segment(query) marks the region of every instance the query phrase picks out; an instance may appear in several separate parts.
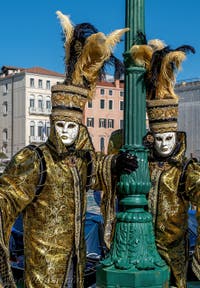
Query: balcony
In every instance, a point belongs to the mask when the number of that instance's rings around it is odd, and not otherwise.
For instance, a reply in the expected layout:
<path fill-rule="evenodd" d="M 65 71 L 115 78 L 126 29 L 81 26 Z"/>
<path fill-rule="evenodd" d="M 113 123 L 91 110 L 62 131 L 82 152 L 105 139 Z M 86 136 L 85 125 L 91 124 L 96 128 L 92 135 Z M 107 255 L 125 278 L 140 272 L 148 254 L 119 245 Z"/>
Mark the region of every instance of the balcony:
<path fill-rule="evenodd" d="M 29 138 L 29 142 L 32 143 L 42 143 L 46 141 L 48 137 L 44 136 L 30 136 Z"/>
<path fill-rule="evenodd" d="M 51 108 L 43 108 L 29 107 L 29 114 L 39 115 L 43 114 L 41 115 L 50 115 L 51 111 Z"/>

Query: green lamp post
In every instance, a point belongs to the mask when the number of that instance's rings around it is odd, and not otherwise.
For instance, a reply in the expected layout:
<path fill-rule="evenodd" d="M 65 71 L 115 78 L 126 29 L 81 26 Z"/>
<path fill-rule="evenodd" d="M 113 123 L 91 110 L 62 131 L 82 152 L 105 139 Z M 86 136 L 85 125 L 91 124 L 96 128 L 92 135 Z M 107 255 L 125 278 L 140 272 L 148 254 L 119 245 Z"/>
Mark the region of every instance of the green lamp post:
<path fill-rule="evenodd" d="M 129 152 L 137 156 L 138 162 L 138 169 L 130 174 L 121 174 L 118 186 L 118 191 L 120 202 L 121 212 L 117 212 L 117 219 L 114 237 L 109 254 L 99 267 L 97 273 L 97 287 L 106 288 L 122 287 L 125 288 L 131 287 L 140 288 L 146 287 L 151 288 L 169 287 L 169 269 L 158 253 L 156 248 L 151 215 L 145 209 L 147 205 L 146 194 L 148 193 L 151 186 L 147 159 L 148 151 L 142 144 L 142 139 L 146 132 L 146 99 L 143 76 L 145 72 L 144 68 L 135 66 L 133 62 L 129 51 L 139 31 L 144 33 L 144 0 L 126 0 L 126 27 L 130 27 L 130 31 L 126 36 L 126 44 L 124 56 L 125 68 L 126 68 L 125 77 L 125 104 L 124 119 L 125 123 L 124 132 L 124 145 L 121 150 Z M 134 44 L 142 44 L 140 43 L 134 42 Z"/>

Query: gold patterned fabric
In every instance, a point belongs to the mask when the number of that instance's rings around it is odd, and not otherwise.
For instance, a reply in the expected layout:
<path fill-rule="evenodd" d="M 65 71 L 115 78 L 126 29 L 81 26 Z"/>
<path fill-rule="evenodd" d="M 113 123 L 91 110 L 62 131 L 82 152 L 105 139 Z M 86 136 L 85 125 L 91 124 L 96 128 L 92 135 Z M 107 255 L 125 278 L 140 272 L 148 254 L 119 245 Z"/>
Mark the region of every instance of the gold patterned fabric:
<path fill-rule="evenodd" d="M 8 243 L 12 225 L 19 213 L 23 213 L 25 261 L 25 284 L 27 288 L 50 288 L 73 287 L 81 288 L 84 287 L 85 252 L 84 229 L 84 224 L 86 208 L 86 189 L 90 188 L 111 190 L 111 156 L 100 155 L 95 153 L 89 136 L 86 128 L 80 124 L 80 132 L 73 149 L 68 149 L 59 142 L 59 151 L 54 144 L 60 139 L 56 139 L 55 127 L 53 125 L 49 140 L 40 146 L 44 156 L 46 164 L 47 174 L 45 184 L 39 196 L 34 201 L 35 195 L 35 188 L 38 182 L 39 172 L 39 160 L 35 152 L 26 147 L 14 156 L 11 162 L 4 173 L 0 178 L 0 184 L 1 234 L 0 243 L 1 259 L 8 260 Z M 8 265 L 7 261 L 0 261 L 0 280 L 9 287 L 15 287 Z"/>
<path fill-rule="evenodd" d="M 149 122 L 150 130 L 154 132 L 155 133 L 160 133 L 177 131 L 178 108 L 178 100 L 176 99 L 161 99 L 157 100 L 147 100 L 146 102 L 147 106 L 147 110 Z"/>
<path fill-rule="evenodd" d="M 152 187 L 148 195 L 148 206 L 149 210 L 152 214 L 157 248 L 159 252 L 171 269 L 171 283 L 173 287 L 186 288 L 187 267 L 189 254 L 188 247 L 188 214 L 189 204 L 197 206 L 198 236 L 192 266 L 194 272 L 200 281 L 200 195 L 200 164 L 192 161 L 186 168 L 184 180 L 181 188 L 180 179 L 183 175 L 183 168 L 185 164 L 185 134 L 179 131 L 177 135 L 178 139 L 176 153 L 167 159 L 163 160 L 163 158 L 159 159 L 158 156 L 150 155 L 151 156 L 149 164 Z M 122 145 L 122 131 L 119 130 L 112 134 L 109 143 L 108 153 L 117 153 Z M 154 152 L 153 148 L 150 152 Z"/>
<path fill-rule="evenodd" d="M 87 97 L 89 92 L 87 91 L 89 90 L 82 87 L 71 85 L 57 84 L 59 85 L 53 85 L 51 90 L 52 90 L 51 100 L 52 102 L 52 116 L 66 116 L 72 118 L 70 119 L 76 119 L 71 121 L 76 121 L 80 123 L 82 122 L 83 114 L 83 110 L 88 99 Z"/>
<path fill-rule="evenodd" d="M 200 187 L 198 183 L 200 180 L 200 165 L 192 161 L 187 167 L 185 173 L 184 185 L 185 189 L 181 192 L 180 185 L 180 178 L 182 174 L 184 162 L 185 144 L 184 134 L 179 133 L 179 145 L 181 145 L 178 153 L 166 161 L 165 162 L 156 160 L 149 162 L 152 187 L 149 193 L 148 202 L 149 200 L 149 209 L 152 214 L 155 231 L 156 243 L 159 252 L 171 269 L 171 282 L 174 287 L 182 288 L 186 288 L 187 269 L 189 253 L 188 252 L 188 216 L 189 202 L 195 205 L 199 205 Z M 197 261 L 197 270 L 200 271 L 200 257 Z M 199 249 L 197 248 L 194 258 L 197 259 L 197 252 Z"/>

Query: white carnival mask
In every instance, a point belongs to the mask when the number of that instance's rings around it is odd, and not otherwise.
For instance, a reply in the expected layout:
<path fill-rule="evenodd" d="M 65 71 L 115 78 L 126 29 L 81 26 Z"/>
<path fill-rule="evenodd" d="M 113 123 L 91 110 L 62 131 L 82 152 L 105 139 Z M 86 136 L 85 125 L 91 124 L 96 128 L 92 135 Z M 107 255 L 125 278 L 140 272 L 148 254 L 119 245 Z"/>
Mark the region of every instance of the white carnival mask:
<path fill-rule="evenodd" d="M 166 132 L 164 133 L 157 133 L 154 135 L 155 139 L 155 143 L 154 145 L 155 149 L 160 156 L 166 157 L 170 155 L 173 151 L 176 145 L 176 132 Z"/>
<path fill-rule="evenodd" d="M 55 128 L 62 141 L 64 145 L 68 146 L 72 145 L 75 141 L 78 135 L 79 131 L 79 126 L 76 122 L 60 121 L 56 121 L 55 124 Z"/>

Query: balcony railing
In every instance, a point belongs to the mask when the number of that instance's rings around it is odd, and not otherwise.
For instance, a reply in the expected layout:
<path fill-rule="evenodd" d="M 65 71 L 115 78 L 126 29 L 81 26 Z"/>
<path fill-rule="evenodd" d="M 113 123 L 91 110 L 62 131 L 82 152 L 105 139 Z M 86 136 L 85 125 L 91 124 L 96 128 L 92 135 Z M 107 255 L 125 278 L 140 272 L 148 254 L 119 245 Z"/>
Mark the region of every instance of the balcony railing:
<path fill-rule="evenodd" d="M 51 108 L 43 108 L 29 107 L 29 113 L 32 114 L 36 114 L 37 115 L 42 114 L 45 115 L 43 114 L 48 115 L 51 113 Z"/>
<path fill-rule="evenodd" d="M 46 141 L 47 139 L 47 137 L 45 136 L 30 136 L 29 139 L 30 143 L 42 143 Z"/>

